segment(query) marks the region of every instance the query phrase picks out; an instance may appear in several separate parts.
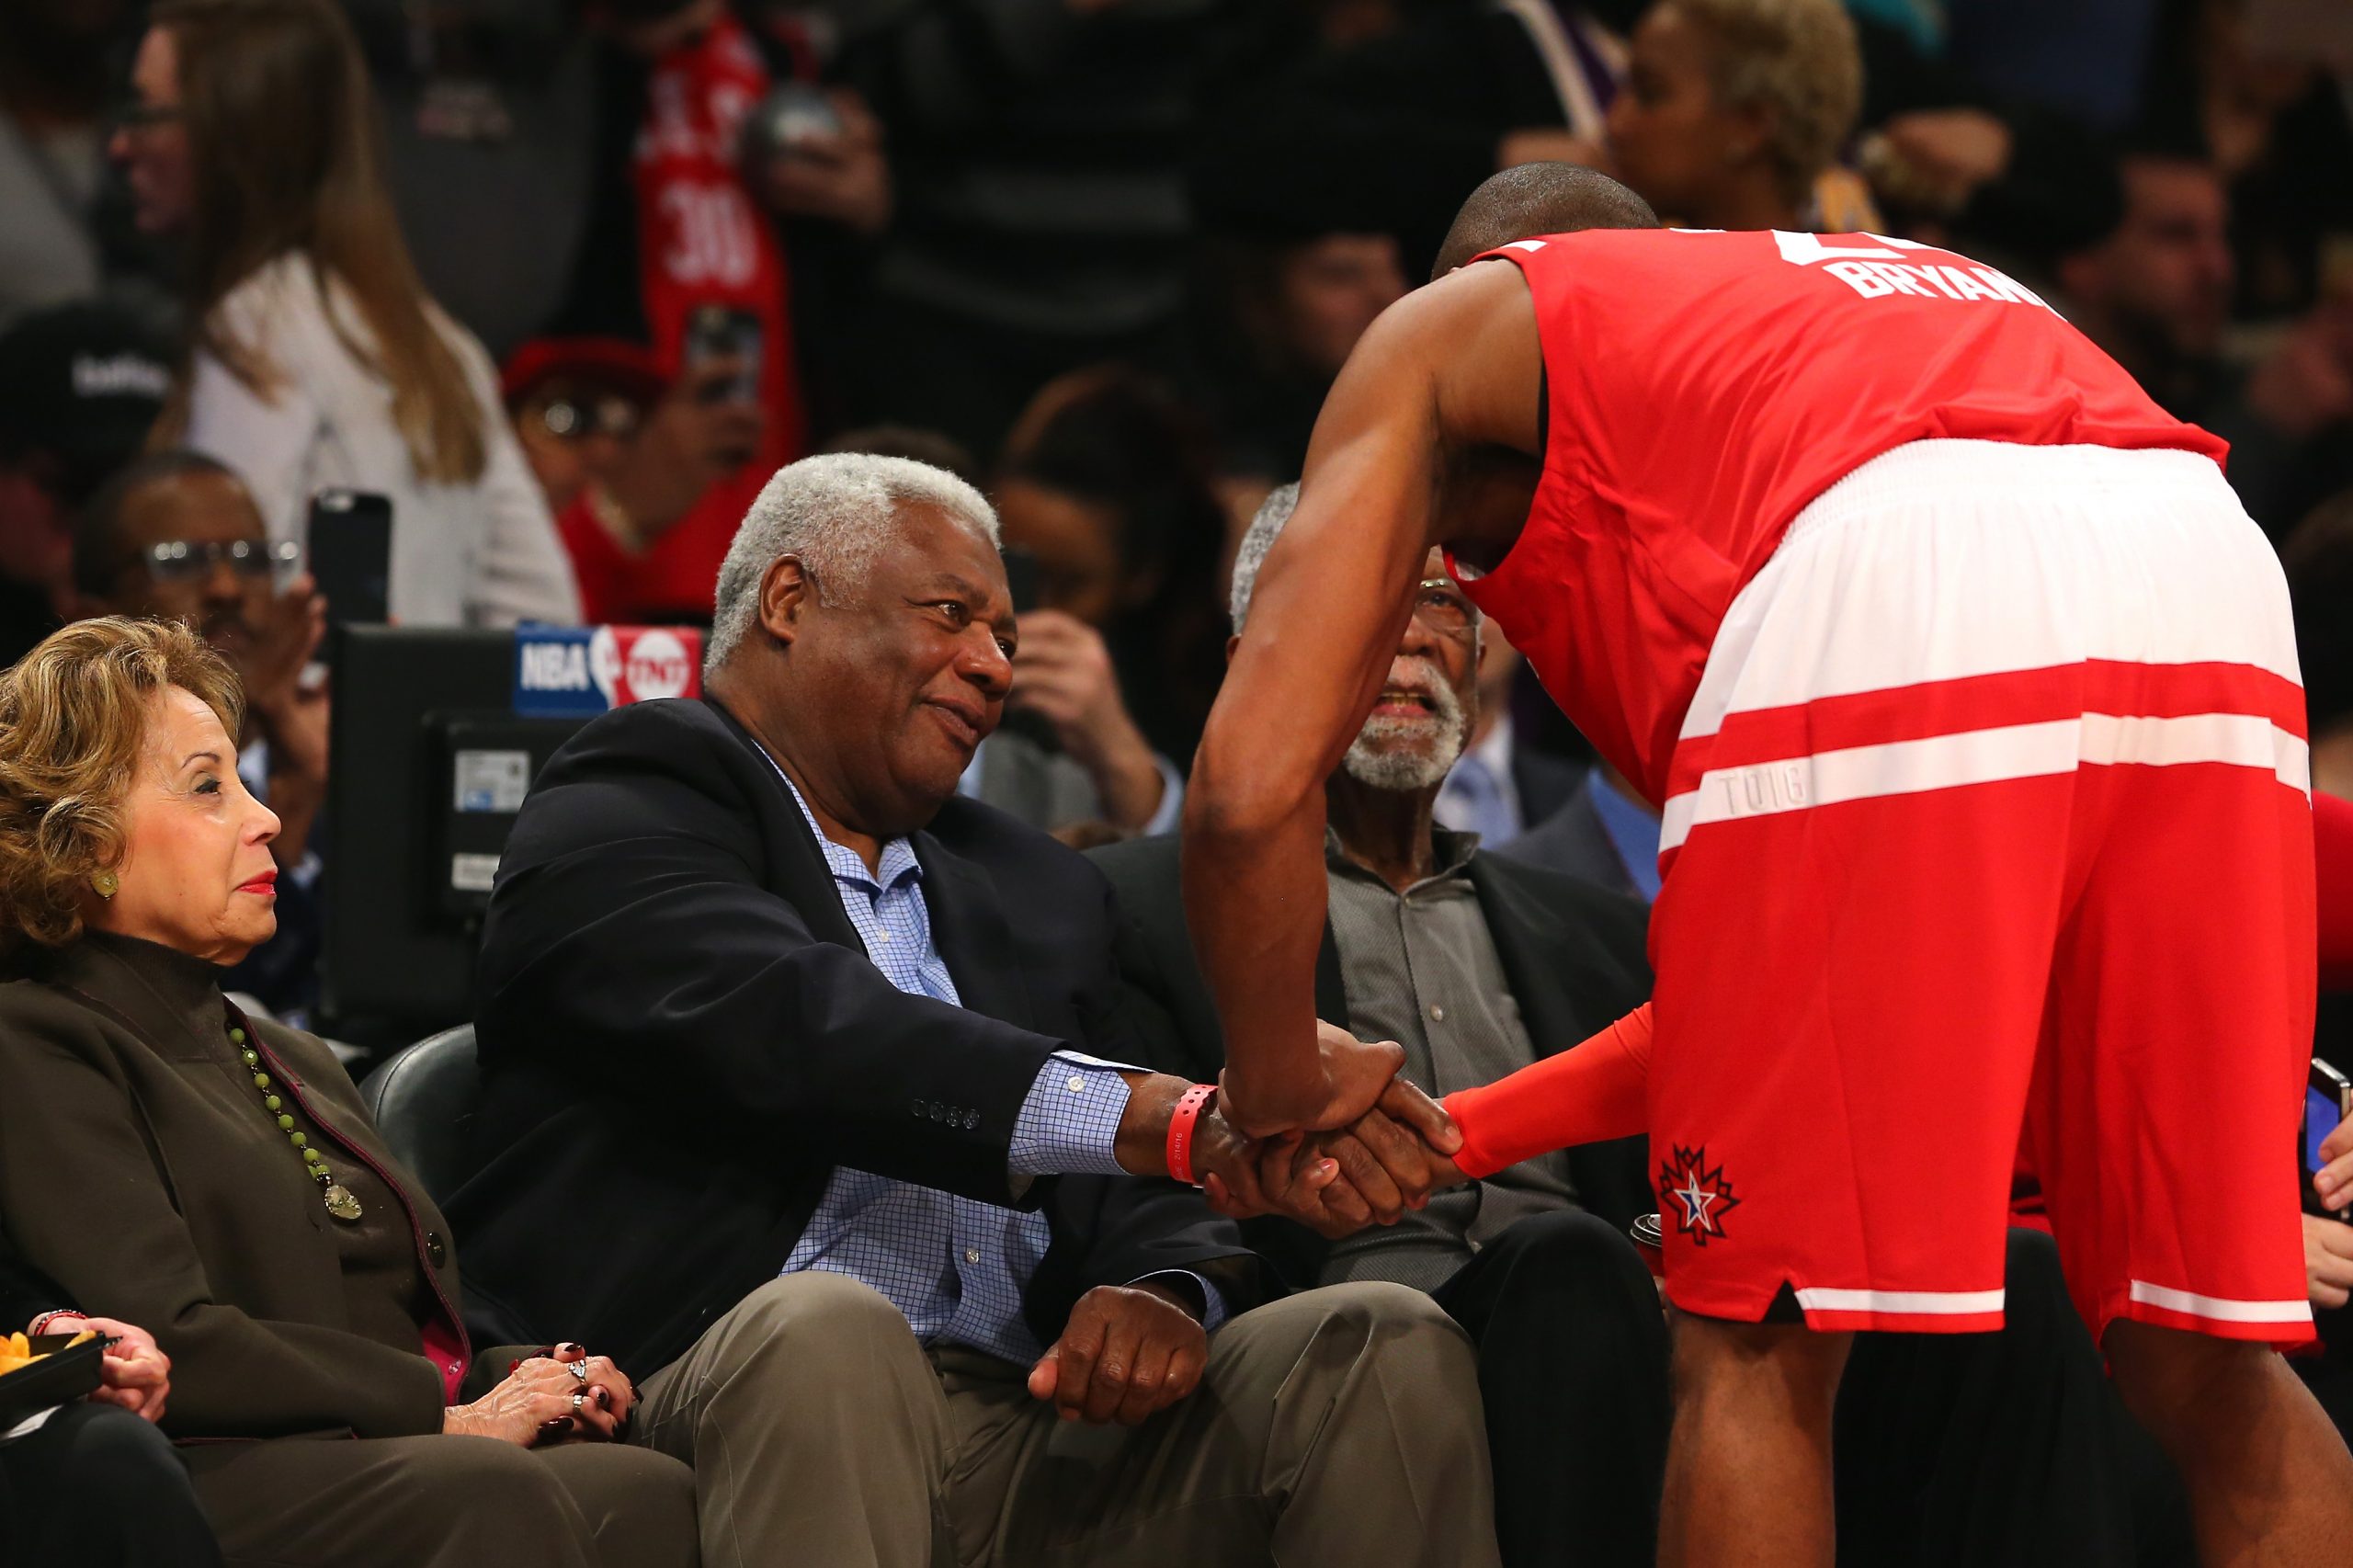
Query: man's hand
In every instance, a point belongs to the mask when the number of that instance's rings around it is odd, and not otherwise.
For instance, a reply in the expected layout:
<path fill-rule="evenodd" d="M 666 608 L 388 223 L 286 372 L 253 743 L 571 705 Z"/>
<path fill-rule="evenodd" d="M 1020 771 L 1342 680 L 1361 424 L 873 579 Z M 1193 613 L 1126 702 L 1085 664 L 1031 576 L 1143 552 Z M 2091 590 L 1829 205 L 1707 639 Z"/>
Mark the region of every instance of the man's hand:
<path fill-rule="evenodd" d="M 1211 1168 L 1204 1186 L 1212 1209 L 1235 1220 L 1273 1213 L 1307 1226 L 1328 1239 L 1339 1239 L 1374 1223 L 1393 1224 L 1409 1210 L 1424 1208 L 1430 1191 L 1468 1180 L 1449 1158 L 1433 1150 L 1408 1123 L 1445 1116 L 1415 1085 L 1400 1079 L 1384 1095 L 1382 1104 L 1346 1130 L 1267 1140 L 1245 1147 L 1240 1177 Z"/>
<path fill-rule="evenodd" d="M 2338 1219 L 2302 1214 L 2309 1300 L 2315 1309 L 2343 1308 L 2353 1296 L 2353 1226 Z"/>
<path fill-rule="evenodd" d="M 893 208 L 893 190 L 880 123 L 859 94 L 837 86 L 827 93 L 841 125 L 840 132 L 797 140 L 790 148 L 769 160 L 760 177 L 760 195 L 772 210 L 782 216 L 823 219 L 836 222 L 857 233 L 871 237 L 888 226 Z"/>
<path fill-rule="evenodd" d="M 107 1348 L 101 1362 L 101 1387 L 90 1396 L 94 1400 L 118 1404 L 154 1423 L 164 1415 L 169 1390 L 170 1359 L 158 1346 L 152 1335 L 142 1327 L 110 1318 L 86 1317 L 80 1326 L 119 1341 Z"/>
<path fill-rule="evenodd" d="M 283 591 L 270 597 L 261 613 L 244 625 L 244 637 L 222 639 L 223 651 L 230 656 L 243 685 L 248 707 L 265 726 L 273 730 L 284 714 L 303 701 L 301 678 L 324 635 L 328 607 L 307 572 L 292 579 Z"/>
<path fill-rule="evenodd" d="M 1099 633 L 1091 626 L 1061 611 L 1037 610 L 1022 614 L 1007 708 L 1039 713 L 1051 725 L 1064 749 L 1093 778 L 1109 821 L 1131 831 L 1144 826 L 1159 809 L 1165 782 L 1149 746 L 1126 709 L 1108 653 Z"/>
<path fill-rule="evenodd" d="M 1269 1137 L 1290 1132 L 1331 1131 L 1351 1127 L 1380 1103 L 1392 1119 L 1402 1120 L 1438 1153 L 1450 1155 L 1461 1148 L 1461 1136 L 1444 1112 L 1417 1090 L 1382 1104 L 1404 1062 L 1404 1049 L 1394 1041 L 1364 1042 L 1335 1025 L 1317 1020 L 1317 1052 L 1324 1087 L 1320 1101 L 1295 1123 L 1272 1122 L 1253 1113 L 1246 1083 L 1237 1086 L 1237 1075 L 1230 1065 L 1221 1078 L 1221 1106 L 1225 1115 L 1252 1137 Z"/>
<path fill-rule="evenodd" d="M 1206 1362 L 1206 1335 L 1199 1322 L 1164 1286 L 1149 1282 L 1123 1287 L 1097 1287 L 1079 1299 L 1057 1344 L 1048 1348 L 1030 1372 L 1027 1384 L 1034 1398 L 1054 1401 L 1061 1419 L 1134 1426 L 1194 1392 Z"/>

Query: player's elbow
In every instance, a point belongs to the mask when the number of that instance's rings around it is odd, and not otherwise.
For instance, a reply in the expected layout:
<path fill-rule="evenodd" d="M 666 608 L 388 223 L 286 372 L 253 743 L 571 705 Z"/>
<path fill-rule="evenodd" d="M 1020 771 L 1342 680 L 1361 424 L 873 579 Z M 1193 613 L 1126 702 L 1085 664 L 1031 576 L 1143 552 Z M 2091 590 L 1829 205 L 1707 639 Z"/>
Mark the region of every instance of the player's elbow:
<path fill-rule="evenodd" d="M 1322 783 L 1318 778 L 1296 777 L 1267 757 L 1239 757 L 1229 755 L 1230 744 L 1206 737 L 1197 757 L 1184 804 L 1182 827 L 1188 846 L 1217 845 L 1245 851 L 1267 841 L 1295 818 Z"/>

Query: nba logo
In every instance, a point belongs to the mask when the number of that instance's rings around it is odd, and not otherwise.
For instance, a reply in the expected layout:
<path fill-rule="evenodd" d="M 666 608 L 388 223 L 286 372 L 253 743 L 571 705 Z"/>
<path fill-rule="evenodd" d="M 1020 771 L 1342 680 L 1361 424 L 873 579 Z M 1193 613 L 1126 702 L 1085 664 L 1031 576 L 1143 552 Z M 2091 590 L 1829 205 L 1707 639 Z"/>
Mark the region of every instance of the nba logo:
<path fill-rule="evenodd" d="M 526 717 L 585 717 L 639 700 L 699 696 L 702 633 L 685 628 L 609 626 L 592 628 L 529 627 L 517 629 L 513 711 Z"/>

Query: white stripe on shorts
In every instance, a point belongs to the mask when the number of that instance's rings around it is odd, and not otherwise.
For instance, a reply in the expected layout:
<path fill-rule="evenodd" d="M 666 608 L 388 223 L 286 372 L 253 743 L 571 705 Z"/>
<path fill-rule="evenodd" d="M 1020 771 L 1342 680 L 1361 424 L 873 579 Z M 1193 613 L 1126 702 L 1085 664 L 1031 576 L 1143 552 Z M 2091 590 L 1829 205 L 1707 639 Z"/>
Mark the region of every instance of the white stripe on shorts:
<path fill-rule="evenodd" d="M 2005 1303 L 2004 1289 L 1972 1291 L 1885 1291 L 1852 1289 L 1813 1288 L 1797 1290 L 1794 1293 L 1800 1306 L 1810 1311 L 1956 1315 L 2001 1312 Z"/>
<path fill-rule="evenodd" d="M 2283 574 L 2274 551 L 2211 460 L 2185 451 L 2027 446 L 1975 440 L 1922 440 L 1900 447 L 1856 468 L 1800 512 L 1770 560 L 1728 607 L 1680 733 L 1683 738 L 1717 733 L 1728 713 L 1786 708 L 1828 697 L 2102 660 L 2157 665 L 2200 663 L 2246 664 L 2301 683 Z"/>
<path fill-rule="evenodd" d="M 2220 1322 L 2243 1323 L 2310 1323 L 2313 1316 L 2307 1300 L 2268 1301 L 2248 1301 L 2211 1297 L 2167 1288 L 2135 1279 L 2130 1282 L 2130 1299 L 2133 1301 Z"/>
<path fill-rule="evenodd" d="M 1668 799 L 1663 810 L 1660 852 L 1677 849 L 1699 825 L 1859 800 L 2071 772 L 2080 765 L 2169 765 L 2215 763 L 2263 768 L 2308 796 L 2311 789 L 2307 744 L 2258 715 L 2213 712 L 2165 718 L 2097 714 L 1835 750 L 1705 772 L 1694 789 Z"/>

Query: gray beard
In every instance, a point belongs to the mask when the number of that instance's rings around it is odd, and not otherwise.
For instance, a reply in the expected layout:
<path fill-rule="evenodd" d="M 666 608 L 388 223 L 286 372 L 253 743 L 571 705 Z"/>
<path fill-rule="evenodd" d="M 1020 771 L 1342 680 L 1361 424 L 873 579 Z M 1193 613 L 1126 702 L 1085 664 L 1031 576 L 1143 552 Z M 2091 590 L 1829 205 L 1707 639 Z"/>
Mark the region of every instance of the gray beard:
<path fill-rule="evenodd" d="M 1414 792 L 1440 785 L 1463 750 L 1465 733 L 1463 710 L 1451 688 L 1438 683 L 1430 689 L 1435 710 L 1426 718 L 1410 720 L 1370 717 L 1343 757 L 1342 767 L 1348 776 L 1370 788 L 1393 792 Z"/>

